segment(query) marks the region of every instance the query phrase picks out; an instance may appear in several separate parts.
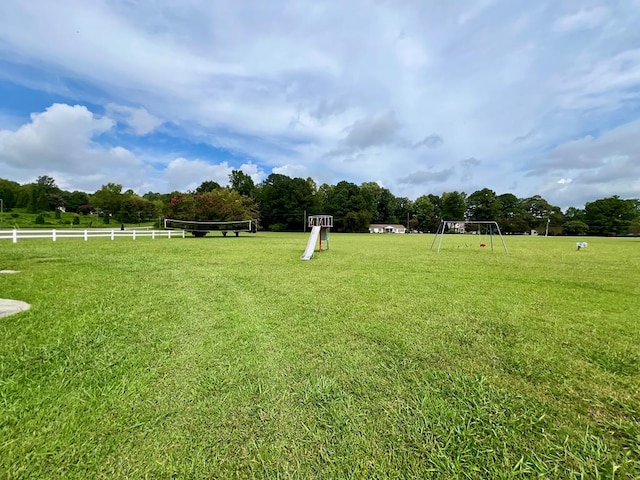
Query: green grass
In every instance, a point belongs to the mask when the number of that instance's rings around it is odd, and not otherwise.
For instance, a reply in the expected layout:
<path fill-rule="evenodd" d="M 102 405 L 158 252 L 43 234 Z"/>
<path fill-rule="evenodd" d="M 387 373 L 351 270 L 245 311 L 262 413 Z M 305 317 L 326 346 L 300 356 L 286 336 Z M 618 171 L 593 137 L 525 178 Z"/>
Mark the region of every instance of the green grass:
<path fill-rule="evenodd" d="M 586 238 L 588 248 L 576 252 L 576 238 L 506 237 L 510 255 L 479 248 L 474 237 L 446 236 L 440 255 L 430 250 L 431 235 L 331 235 L 331 249 L 306 262 L 298 260 L 308 239 L 302 234 L 259 234 L 255 236 L 166 239 L 29 240 L 0 243 L 0 269 L 21 270 L 17 275 L 0 275 L 0 296 L 32 303 L 32 310 L 0 319 L 0 477 L 5 478 L 513 478 L 640 478 L 640 240 L 630 238 Z"/>

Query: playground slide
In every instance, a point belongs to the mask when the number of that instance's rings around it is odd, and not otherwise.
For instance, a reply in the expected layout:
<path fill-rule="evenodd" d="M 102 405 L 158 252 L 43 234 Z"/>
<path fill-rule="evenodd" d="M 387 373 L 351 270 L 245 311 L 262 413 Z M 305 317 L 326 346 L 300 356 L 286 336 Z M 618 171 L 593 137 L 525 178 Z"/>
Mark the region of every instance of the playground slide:
<path fill-rule="evenodd" d="M 311 232 L 306 248 L 302 256 L 301 255 L 301 260 L 310 260 L 314 254 L 315 246 L 317 242 L 319 234 L 320 234 L 321 228 L 320 226 L 313 226 Z"/>

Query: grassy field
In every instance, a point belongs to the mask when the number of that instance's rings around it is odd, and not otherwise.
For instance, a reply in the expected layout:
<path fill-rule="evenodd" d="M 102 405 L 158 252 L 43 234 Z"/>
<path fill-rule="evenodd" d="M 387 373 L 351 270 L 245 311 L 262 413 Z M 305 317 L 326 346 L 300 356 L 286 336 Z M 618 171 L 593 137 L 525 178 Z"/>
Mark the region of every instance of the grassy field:
<path fill-rule="evenodd" d="M 331 249 L 308 262 L 299 261 L 307 239 L 303 234 L 259 234 L 255 236 L 172 239 L 29 240 L 0 243 L 0 269 L 20 270 L 16 275 L 0 275 L 0 296 L 32 303 L 32 310 L 0 319 L 0 478 L 493 478 L 640 478 L 640 239 L 627 238 L 506 237 L 510 255 L 479 248 L 479 239 L 468 236 L 446 236 L 440 255 L 430 249 L 431 235 L 331 235 Z M 576 252 L 576 240 L 589 241 L 588 248 Z"/>

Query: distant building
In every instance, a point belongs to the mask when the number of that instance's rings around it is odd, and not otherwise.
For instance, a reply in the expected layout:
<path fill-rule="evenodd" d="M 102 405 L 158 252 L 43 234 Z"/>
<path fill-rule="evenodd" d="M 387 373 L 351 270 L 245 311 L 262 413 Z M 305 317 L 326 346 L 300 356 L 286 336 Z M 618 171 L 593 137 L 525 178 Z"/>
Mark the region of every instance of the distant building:
<path fill-rule="evenodd" d="M 446 222 L 446 227 L 450 232 L 455 233 L 466 233 L 465 222 L 463 221 L 454 221 L 450 222 Z"/>
<path fill-rule="evenodd" d="M 369 233 L 398 233 L 402 234 L 406 233 L 406 229 L 404 225 L 396 224 L 371 224 L 369 228 Z"/>

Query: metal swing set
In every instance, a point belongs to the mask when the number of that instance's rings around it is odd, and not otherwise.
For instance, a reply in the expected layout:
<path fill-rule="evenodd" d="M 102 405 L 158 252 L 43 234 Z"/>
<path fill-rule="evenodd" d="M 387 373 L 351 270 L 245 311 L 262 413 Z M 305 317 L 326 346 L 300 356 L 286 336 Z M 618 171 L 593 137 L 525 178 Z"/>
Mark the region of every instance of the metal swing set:
<path fill-rule="evenodd" d="M 441 248 L 443 237 L 446 230 L 460 225 L 486 225 L 485 235 L 486 237 L 488 229 L 488 239 L 491 251 L 493 252 L 494 248 L 494 243 L 493 238 L 495 233 L 498 235 L 501 241 L 505 255 L 509 253 L 498 223 L 495 221 L 464 221 L 442 220 L 439 225 L 431 245 L 431 250 L 434 247 L 436 240 L 439 236 L 437 251 L 439 254 Z M 487 246 L 486 240 L 484 237 L 480 243 L 480 247 L 483 248 Z"/>

